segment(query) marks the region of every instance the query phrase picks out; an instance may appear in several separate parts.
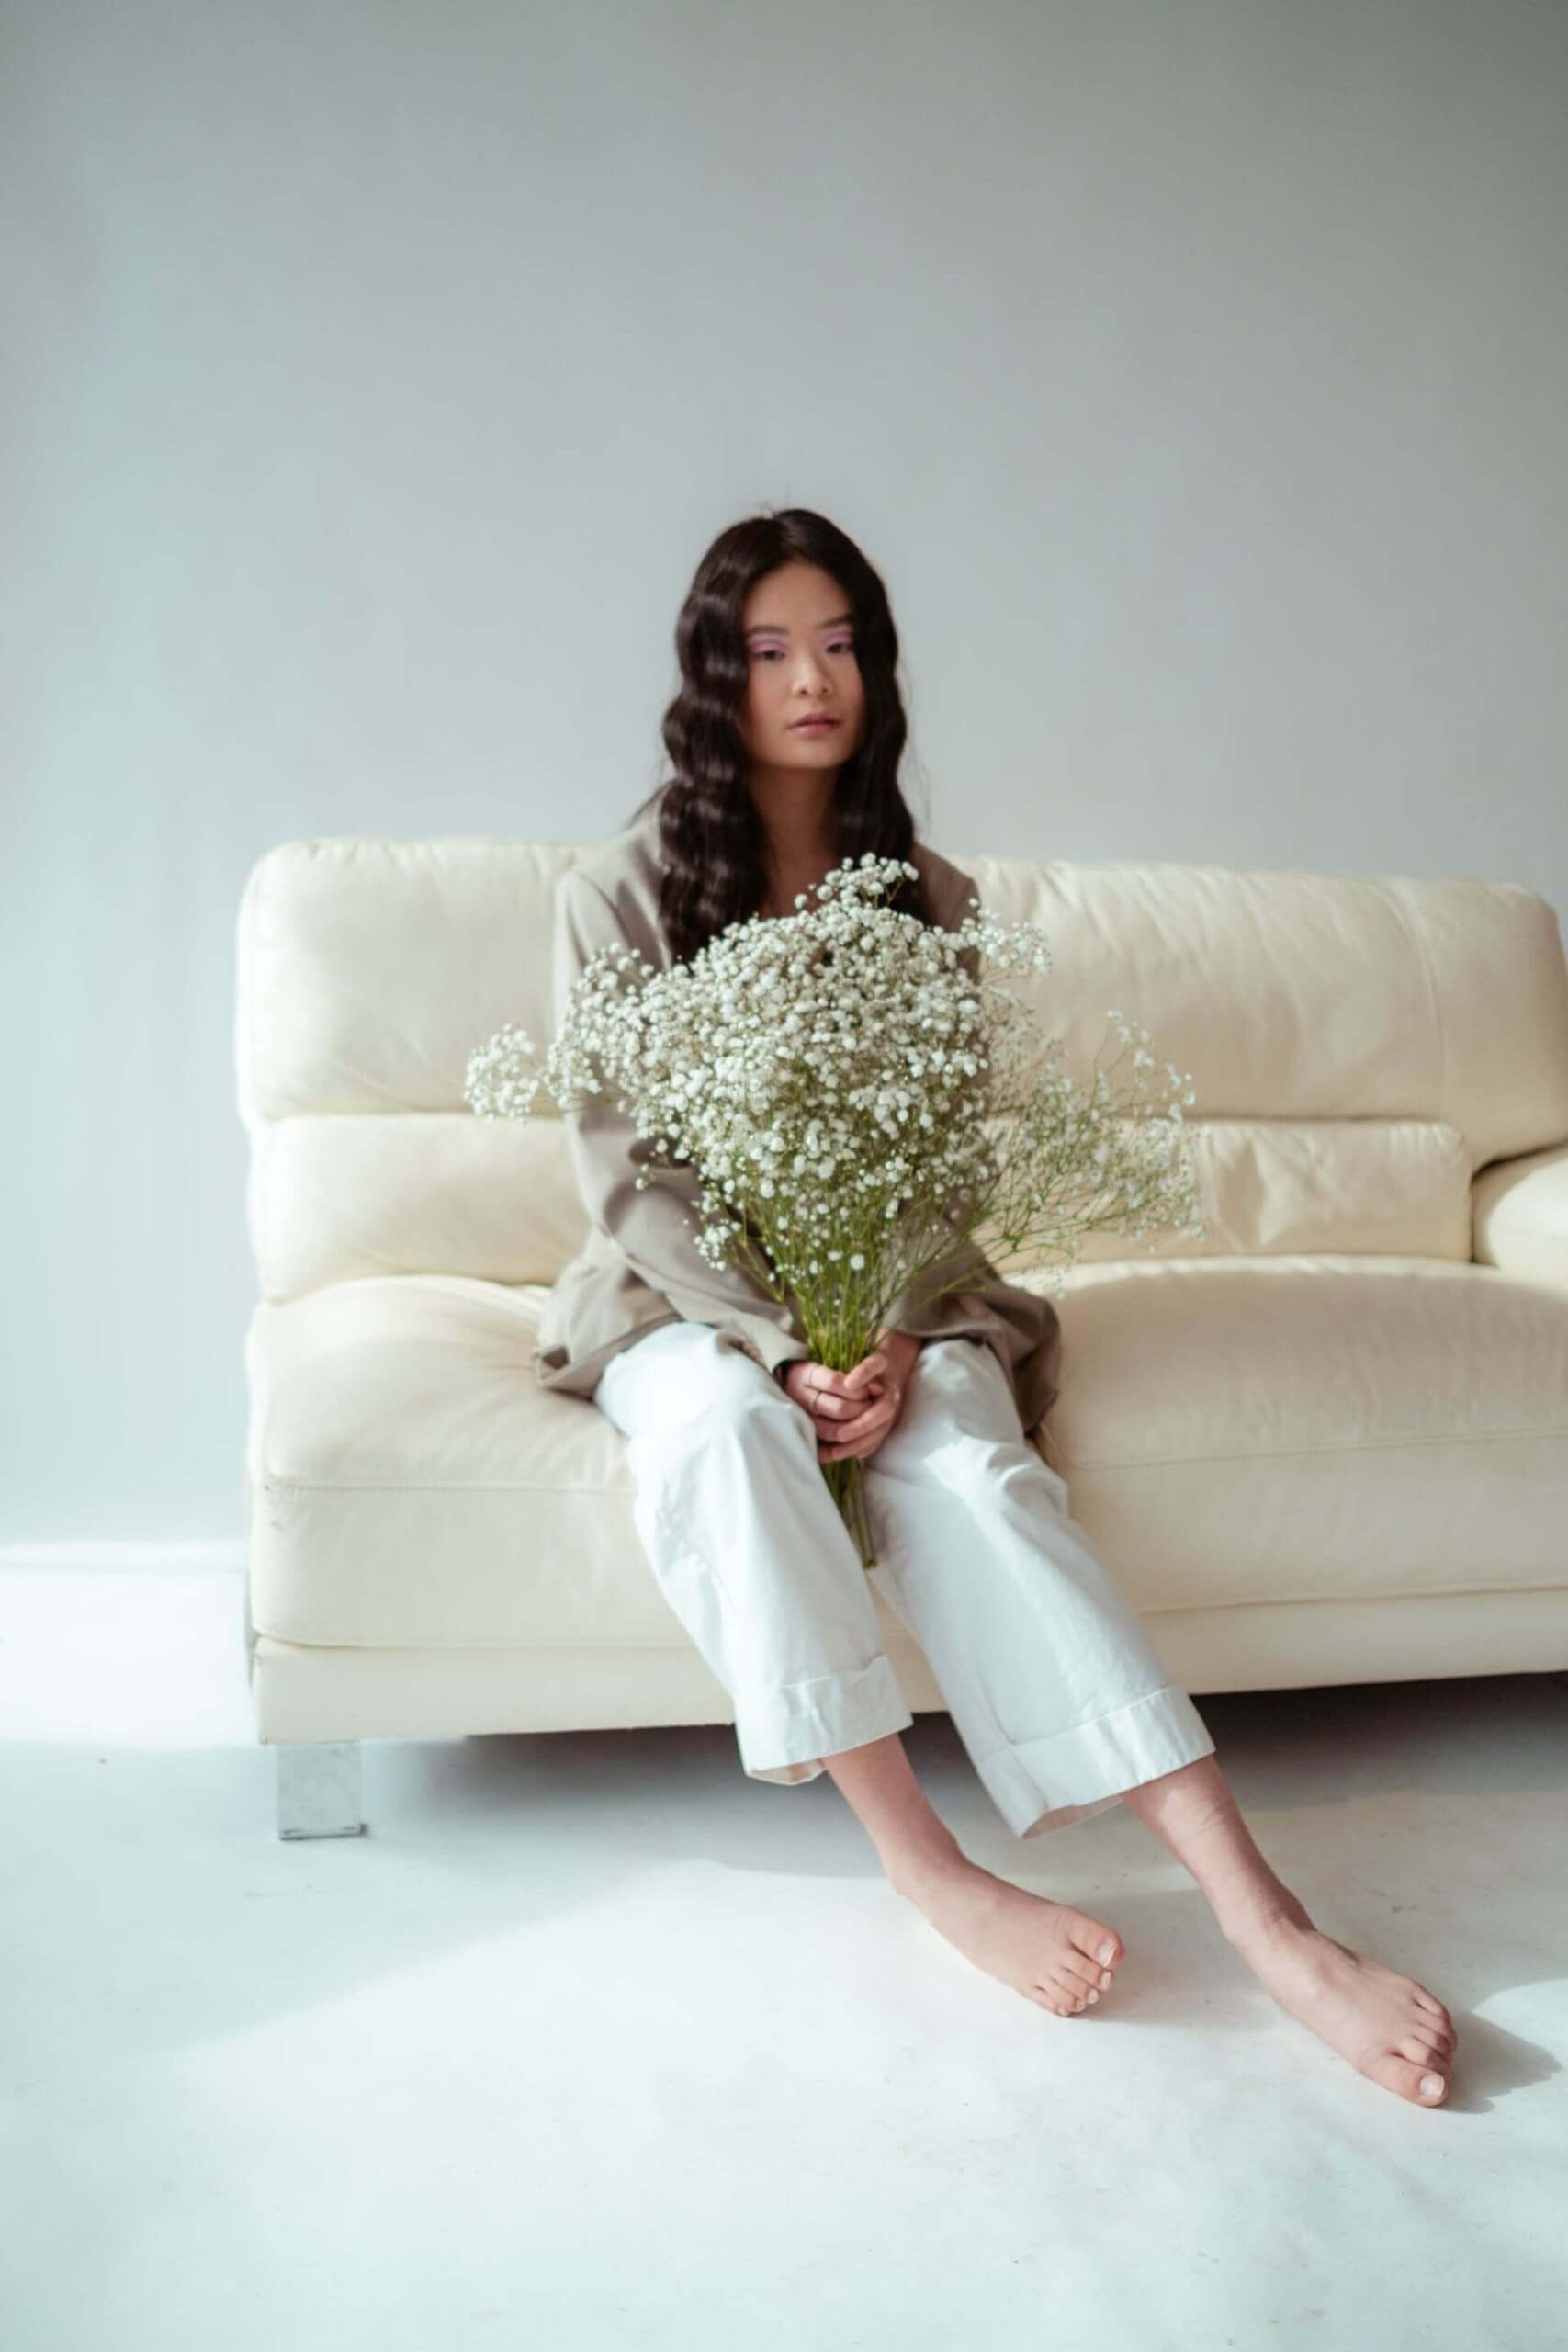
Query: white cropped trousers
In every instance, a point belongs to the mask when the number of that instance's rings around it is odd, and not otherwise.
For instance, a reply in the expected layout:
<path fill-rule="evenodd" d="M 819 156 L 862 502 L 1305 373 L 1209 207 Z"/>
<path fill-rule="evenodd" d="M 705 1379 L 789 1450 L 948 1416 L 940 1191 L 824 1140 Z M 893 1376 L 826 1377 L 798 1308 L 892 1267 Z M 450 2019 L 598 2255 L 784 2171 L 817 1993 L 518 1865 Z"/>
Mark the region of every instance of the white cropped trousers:
<path fill-rule="evenodd" d="M 628 1440 L 637 1532 L 660 1589 L 733 1702 L 741 1764 L 751 1777 L 789 1785 L 816 1778 L 825 1757 L 905 1729 L 914 1721 L 888 1657 L 869 1587 L 874 1585 L 922 1651 L 977 1774 L 1008 1826 L 1022 1839 L 1108 1810 L 1125 1791 L 1213 1752 L 1214 1744 L 1190 1695 L 1174 1683 L 1068 1508 L 1066 1485 L 1024 1436 L 1008 1375 L 987 1343 L 971 1337 L 926 1340 L 909 1380 L 898 1425 L 865 1462 L 867 1507 L 879 1565 L 866 1572 L 821 1472 L 813 1421 L 760 1363 L 705 1324 L 685 1320 L 660 1326 L 608 1360 L 592 1398 Z"/>

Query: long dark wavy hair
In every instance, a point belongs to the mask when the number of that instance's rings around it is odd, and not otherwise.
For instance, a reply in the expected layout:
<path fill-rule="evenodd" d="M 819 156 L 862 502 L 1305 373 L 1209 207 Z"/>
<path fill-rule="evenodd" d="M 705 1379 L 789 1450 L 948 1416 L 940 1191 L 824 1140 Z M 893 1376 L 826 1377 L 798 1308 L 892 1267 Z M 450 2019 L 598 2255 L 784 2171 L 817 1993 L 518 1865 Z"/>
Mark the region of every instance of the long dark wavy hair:
<path fill-rule="evenodd" d="M 897 781 L 908 728 L 897 679 L 898 638 L 883 581 L 856 544 L 827 517 L 808 508 L 792 507 L 744 518 L 722 531 L 703 555 L 678 617 L 674 635 L 682 684 L 662 717 L 661 738 L 673 772 L 625 820 L 630 826 L 657 804 L 661 860 L 660 922 L 673 961 L 686 961 L 728 924 L 759 913 L 767 892 L 766 828 L 748 786 L 749 762 L 736 720 L 750 678 L 741 613 L 753 583 L 793 559 L 814 563 L 835 579 L 852 614 L 853 639 L 865 705 L 860 743 L 837 773 L 831 813 L 836 860 L 871 854 L 910 862 L 917 824 Z M 927 923 L 934 920 L 923 880 L 904 876 L 884 902 Z"/>

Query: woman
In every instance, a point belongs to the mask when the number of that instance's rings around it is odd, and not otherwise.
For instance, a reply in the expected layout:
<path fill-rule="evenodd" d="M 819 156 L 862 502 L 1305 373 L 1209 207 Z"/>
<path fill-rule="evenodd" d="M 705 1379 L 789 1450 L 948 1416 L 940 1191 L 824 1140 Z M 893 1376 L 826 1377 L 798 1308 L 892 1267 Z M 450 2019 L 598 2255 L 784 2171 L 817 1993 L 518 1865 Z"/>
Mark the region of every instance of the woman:
<path fill-rule="evenodd" d="M 649 1153 L 626 1115 L 598 1102 L 566 1119 L 574 1166 L 592 1220 L 589 1240 L 555 1285 L 540 1331 L 540 1381 L 590 1396 L 627 1439 L 638 1532 L 662 1591 L 734 1702 L 742 1761 L 753 1777 L 794 1784 L 828 1771 L 868 1831 L 892 1885 L 975 1963 L 1056 2015 L 1077 2015 L 1112 1990 L 1122 1941 L 1098 1916 L 1007 1883 L 967 1859 L 923 1796 L 899 1737 L 913 1720 L 883 1648 L 868 1581 L 915 1634 L 982 1781 L 1014 1833 L 1032 1838 L 1123 1802 L 1177 1855 L 1209 1900 L 1224 1934 L 1275 1999 L 1372 2080 L 1421 2106 L 1443 2102 L 1456 2037 L 1449 2012 L 1426 1988 L 1325 1936 L 1264 1860 L 1242 1820 L 1193 1702 L 1171 1679 L 1067 1508 L 1066 1486 L 1026 1438 L 1056 1396 L 1060 1329 L 1052 1302 L 1005 1282 L 973 1247 L 968 1284 L 932 1300 L 912 1284 L 860 1363 L 842 1374 L 811 1360 L 787 1310 L 738 1269 L 709 1268 L 691 1239 L 694 1170 L 663 1169 L 639 1192 L 634 1178 Z M 686 958 L 731 921 L 782 916 L 845 857 L 868 850 L 917 865 L 896 904 L 952 930 L 975 895 L 967 875 L 917 841 L 897 774 L 906 738 L 894 624 L 881 580 L 853 542 L 818 514 L 795 508 L 744 520 L 722 533 L 701 560 L 676 628 L 682 684 L 662 729 L 674 773 L 612 841 L 571 867 L 558 888 L 555 978 L 558 1010 L 596 946 L 628 943 L 659 967 Z M 818 1465 L 861 1457 L 879 1562 L 868 1577 Z"/>

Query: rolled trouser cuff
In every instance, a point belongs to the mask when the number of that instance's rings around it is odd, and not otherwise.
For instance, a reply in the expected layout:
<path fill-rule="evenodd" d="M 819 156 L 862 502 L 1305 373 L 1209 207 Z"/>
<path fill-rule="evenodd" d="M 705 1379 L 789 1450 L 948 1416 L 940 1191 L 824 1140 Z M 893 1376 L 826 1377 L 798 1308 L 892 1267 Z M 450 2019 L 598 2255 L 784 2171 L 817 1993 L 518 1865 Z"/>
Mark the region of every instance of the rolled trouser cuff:
<path fill-rule="evenodd" d="M 750 1776 L 783 1784 L 795 1784 L 816 1778 L 824 1769 L 822 1758 L 908 1728 L 914 1720 L 888 1657 L 879 1654 L 864 1668 L 751 1692 L 737 1693 L 735 1722 L 742 1765 Z"/>
<path fill-rule="evenodd" d="M 1020 1838 L 1034 1837 L 1108 1810 L 1127 1791 L 1214 1752 L 1214 1742 L 1190 1695 L 1172 1683 L 1081 1724 L 1035 1740 L 1010 1743 L 976 1761 L 976 1770 L 1009 1826 Z"/>

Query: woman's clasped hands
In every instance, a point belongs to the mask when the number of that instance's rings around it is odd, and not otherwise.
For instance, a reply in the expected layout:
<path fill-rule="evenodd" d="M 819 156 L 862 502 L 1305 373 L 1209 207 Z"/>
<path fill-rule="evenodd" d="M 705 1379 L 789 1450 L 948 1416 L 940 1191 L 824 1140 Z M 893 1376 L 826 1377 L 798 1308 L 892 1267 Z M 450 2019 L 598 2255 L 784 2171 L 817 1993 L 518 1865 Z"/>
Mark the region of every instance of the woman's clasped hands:
<path fill-rule="evenodd" d="M 791 1362 L 781 1379 L 787 1394 L 809 1414 L 816 1430 L 819 1463 L 870 1456 L 886 1440 L 901 1418 L 908 1381 L 921 1349 L 921 1340 L 908 1333 L 882 1330 L 869 1353 L 847 1373 L 839 1373 L 808 1357 Z"/>

